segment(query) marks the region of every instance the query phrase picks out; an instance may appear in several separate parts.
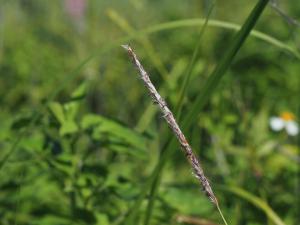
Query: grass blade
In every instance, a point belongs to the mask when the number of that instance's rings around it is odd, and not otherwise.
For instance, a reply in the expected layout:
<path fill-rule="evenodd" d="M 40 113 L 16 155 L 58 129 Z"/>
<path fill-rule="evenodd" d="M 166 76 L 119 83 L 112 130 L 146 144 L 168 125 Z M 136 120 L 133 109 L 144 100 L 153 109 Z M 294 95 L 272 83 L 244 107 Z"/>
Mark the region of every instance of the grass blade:
<path fill-rule="evenodd" d="M 177 103 L 177 106 L 175 111 L 177 115 L 177 118 L 180 122 L 181 111 L 182 113 L 183 100 L 186 93 L 187 89 L 190 79 L 192 72 L 197 56 L 198 56 L 201 42 L 200 41 L 208 24 L 209 18 L 214 7 L 214 4 L 216 3 L 212 3 L 207 16 L 205 20 L 205 22 L 201 28 L 199 35 L 199 37 L 195 48 L 190 62 L 188 66 L 186 75 L 185 75 L 183 83 L 180 90 L 179 99 Z"/>
<path fill-rule="evenodd" d="M 178 20 L 170 22 L 164 23 L 159 24 L 145 29 L 138 32 L 136 35 L 145 35 L 145 33 L 149 34 L 154 33 L 160 31 L 170 30 L 183 27 L 191 27 L 195 26 L 202 25 L 205 23 L 205 19 L 187 19 L 183 20 Z M 250 32 L 250 36 L 255 37 L 270 44 L 287 51 L 297 58 L 300 59 L 300 54 L 298 50 L 296 48 L 289 45 L 269 35 L 264 33 L 257 30 L 253 30 Z M 237 31 L 241 29 L 240 25 L 228 22 L 217 20 L 209 20 L 207 26 L 210 27 L 216 27 L 231 30 Z"/>
<path fill-rule="evenodd" d="M 224 189 L 229 191 L 238 196 L 248 201 L 254 205 L 262 210 L 268 217 L 271 220 L 277 225 L 285 225 L 285 224 L 281 219 L 266 202 L 260 198 L 257 197 L 250 193 L 245 190 L 238 187 L 231 187 L 227 188 L 225 187 Z"/>

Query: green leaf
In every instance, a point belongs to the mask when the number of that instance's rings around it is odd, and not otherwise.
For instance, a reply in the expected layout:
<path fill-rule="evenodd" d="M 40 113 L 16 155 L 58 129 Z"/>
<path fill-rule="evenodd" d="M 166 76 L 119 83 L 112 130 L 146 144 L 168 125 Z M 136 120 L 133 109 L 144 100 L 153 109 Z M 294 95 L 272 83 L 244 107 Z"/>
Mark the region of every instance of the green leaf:
<path fill-rule="evenodd" d="M 180 212 L 180 213 L 189 215 L 194 214 L 199 214 L 204 215 L 202 214 L 207 214 L 213 210 L 213 206 L 209 200 L 201 193 L 200 188 L 196 191 L 192 191 L 189 189 L 170 188 L 165 191 L 161 196 L 164 200 L 170 207 L 174 208 Z"/>
<path fill-rule="evenodd" d="M 66 174 L 67 176 L 65 177 L 71 177 L 71 176 L 73 172 L 73 170 L 71 162 L 68 160 L 69 161 L 57 160 L 49 160 L 48 162 L 51 167 L 55 168 L 55 170 L 60 171 L 60 172 Z"/>
<path fill-rule="evenodd" d="M 146 159 L 147 157 L 147 155 L 145 151 L 136 151 L 136 150 L 132 148 L 127 146 L 114 144 L 110 144 L 109 147 L 116 152 L 130 155 L 137 157 L 139 157 L 141 159 Z"/>
<path fill-rule="evenodd" d="M 75 219 L 82 221 L 83 221 L 87 224 L 95 224 L 97 221 L 96 216 L 95 218 L 94 212 L 91 211 L 83 208 L 76 208 L 73 213 L 74 213 Z"/>
<path fill-rule="evenodd" d="M 68 134 L 76 133 L 78 130 L 78 126 L 75 121 L 75 118 L 78 112 L 78 111 L 80 104 L 79 100 L 81 100 L 84 95 L 85 95 L 87 87 L 87 83 L 82 83 L 72 94 L 72 100 L 68 102 L 63 105 L 57 102 L 51 102 L 47 105 L 52 113 L 59 122 L 61 126 L 59 130 L 60 135 L 62 136 Z"/>
<path fill-rule="evenodd" d="M 78 104 L 76 103 L 72 103 L 73 105 L 69 104 L 67 104 L 63 106 L 60 104 L 56 102 L 51 102 L 48 107 L 54 116 L 59 122 L 61 126 L 59 130 L 59 134 L 62 136 L 68 134 L 76 133 L 78 130 L 78 126 L 74 120 L 76 109 L 73 107 L 77 107 L 74 104 Z"/>
<path fill-rule="evenodd" d="M 85 97 L 87 89 L 87 84 L 88 83 L 84 82 L 71 94 L 71 100 L 68 102 L 64 104 L 64 108 L 65 116 L 67 120 L 74 120 L 78 112 L 80 106 L 81 100 Z"/>
<path fill-rule="evenodd" d="M 64 217 L 60 217 L 57 215 L 46 215 L 42 217 L 38 217 L 38 219 L 34 219 L 31 221 L 33 225 L 38 225 L 42 224 L 47 225 L 55 224 L 66 225 L 70 224 L 70 220 L 69 219 Z"/>
<path fill-rule="evenodd" d="M 107 215 L 103 213 L 96 213 L 96 215 L 95 215 L 97 219 L 97 225 L 110 225 L 109 220 Z"/>
<path fill-rule="evenodd" d="M 65 118 L 63 106 L 60 103 L 56 102 L 50 102 L 48 105 L 48 107 L 54 116 L 60 123 L 61 125 L 65 120 Z"/>
<path fill-rule="evenodd" d="M 32 116 L 21 116 L 21 117 L 13 121 L 12 126 L 11 124 L 11 129 L 15 130 L 19 130 L 23 128 L 28 126 L 31 122 L 32 118 Z"/>
<path fill-rule="evenodd" d="M 85 115 L 81 123 L 81 125 L 83 129 L 94 128 L 93 131 L 93 137 L 100 138 L 104 136 L 102 135 L 110 134 L 116 137 L 132 146 L 136 149 L 143 150 L 141 151 L 146 151 L 146 146 L 145 139 L 143 136 L 136 132 L 113 120 L 104 117 L 99 115 L 90 114 L 86 115 Z"/>
<path fill-rule="evenodd" d="M 78 88 L 73 91 L 71 95 L 72 99 L 80 99 L 86 95 L 87 90 L 88 86 L 86 82 L 83 82 Z"/>
<path fill-rule="evenodd" d="M 77 124 L 72 120 L 67 120 L 63 122 L 59 130 L 59 134 L 62 136 L 63 136 L 67 134 L 71 134 L 76 133 L 79 129 Z"/>
<path fill-rule="evenodd" d="M 34 152 L 41 150 L 43 147 L 44 138 L 42 134 L 39 133 L 35 134 L 35 135 L 22 140 L 19 145 L 28 150 L 30 150 Z"/>

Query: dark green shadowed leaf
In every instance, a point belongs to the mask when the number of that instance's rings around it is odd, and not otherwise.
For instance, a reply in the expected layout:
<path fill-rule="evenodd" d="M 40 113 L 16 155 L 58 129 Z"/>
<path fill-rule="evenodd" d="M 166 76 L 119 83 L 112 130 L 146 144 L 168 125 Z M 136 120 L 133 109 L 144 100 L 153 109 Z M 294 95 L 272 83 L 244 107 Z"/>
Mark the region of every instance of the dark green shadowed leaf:
<path fill-rule="evenodd" d="M 54 116 L 57 121 L 62 124 L 63 122 L 64 124 L 65 119 L 65 115 L 64 113 L 63 106 L 57 102 L 50 102 L 48 106 L 51 112 Z"/>
<path fill-rule="evenodd" d="M 48 105 L 48 109 L 49 107 L 51 113 L 54 115 L 55 119 L 59 122 L 61 127 L 60 128 L 59 132 L 61 136 L 68 134 L 76 133 L 79 129 L 77 124 L 75 121 L 80 105 L 81 100 L 85 97 L 86 92 L 87 88 L 87 83 L 82 83 L 71 95 L 71 100 L 64 104 L 63 105 L 57 102 L 50 102 Z"/>
<path fill-rule="evenodd" d="M 192 214 L 198 215 L 211 213 L 213 209 L 213 205 L 211 204 L 207 204 L 207 200 L 205 196 L 199 196 L 195 197 L 195 195 L 199 194 L 201 190 L 197 189 L 193 190 L 185 188 L 169 188 L 169 189 L 162 193 L 162 199 L 166 202 L 173 208 L 177 210 L 180 213 L 185 215 Z"/>
<path fill-rule="evenodd" d="M 128 151 L 132 151 L 132 153 L 142 156 L 144 158 L 146 155 L 146 139 L 142 135 L 123 125 L 113 120 L 104 117 L 99 115 L 87 114 L 89 115 L 85 115 L 81 123 L 81 127 L 86 130 L 87 129 L 92 129 L 92 135 L 94 139 L 100 139 L 109 134 L 113 136 L 108 137 L 111 143 L 110 148 L 111 147 L 117 151 L 121 152 Z M 125 143 L 129 146 L 124 146 Z"/>

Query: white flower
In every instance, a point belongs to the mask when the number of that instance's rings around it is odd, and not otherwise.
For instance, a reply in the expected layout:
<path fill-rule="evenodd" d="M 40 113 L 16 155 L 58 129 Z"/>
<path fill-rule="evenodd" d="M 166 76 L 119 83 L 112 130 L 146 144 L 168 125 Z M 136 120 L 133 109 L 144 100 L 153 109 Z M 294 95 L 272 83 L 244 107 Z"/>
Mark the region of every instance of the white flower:
<path fill-rule="evenodd" d="M 294 121 L 287 121 L 286 123 L 286 127 L 285 127 L 288 134 L 292 136 L 296 136 L 299 132 L 299 128 L 297 123 Z"/>
<path fill-rule="evenodd" d="M 272 129 L 272 130 L 277 131 L 279 131 L 283 129 L 285 125 L 285 124 L 284 120 L 279 117 L 271 117 L 270 120 L 270 125 Z"/>
<path fill-rule="evenodd" d="M 295 117 L 292 113 L 286 112 L 283 113 L 279 116 L 281 117 L 271 117 L 270 120 L 270 126 L 272 130 L 276 131 L 280 131 L 283 129 L 285 129 L 288 135 L 292 136 L 296 136 L 299 132 L 299 127 L 297 123 L 294 119 L 295 119 Z"/>

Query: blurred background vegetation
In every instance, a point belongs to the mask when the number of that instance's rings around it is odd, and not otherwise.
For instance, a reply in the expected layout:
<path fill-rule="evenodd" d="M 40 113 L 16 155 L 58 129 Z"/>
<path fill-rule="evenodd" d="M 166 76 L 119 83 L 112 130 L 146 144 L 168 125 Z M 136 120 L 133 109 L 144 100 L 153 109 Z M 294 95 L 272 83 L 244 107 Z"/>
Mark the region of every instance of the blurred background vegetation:
<path fill-rule="evenodd" d="M 160 157 L 170 133 L 161 115 L 153 105 L 132 64 L 119 44 L 130 43 L 136 51 L 154 83 L 168 103 L 171 109 L 176 110 L 181 88 L 196 45 L 200 43 L 199 54 L 191 68 L 191 78 L 184 98 L 180 123 L 203 88 L 208 77 L 221 59 L 237 31 L 226 25 L 242 25 L 257 1 L 216 1 L 214 5 L 211 0 L 130 0 L 126 1 L 82 0 L 0 0 L 0 208 L 1 224 L 93 224 L 97 225 L 124 224 L 127 218 L 135 212 L 135 224 L 143 224 L 149 198 L 149 178 Z M 195 152 L 199 156 L 229 224 L 299 224 L 299 140 L 296 135 L 290 135 L 284 130 L 276 132 L 269 127 L 269 119 L 286 111 L 296 124 L 299 118 L 300 70 L 299 56 L 300 40 L 299 26 L 269 5 L 254 28 L 269 36 L 250 35 L 227 72 L 201 112 L 195 117 L 186 134 Z M 165 168 L 160 173 L 161 179 L 151 215 L 150 224 L 222 224 L 219 214 L 201 190 L 178 146 L 174 148 Z M 278 1 L 277 7 L 290 18 L 300 19 L 300 4 L 298 0 Z M 200 37 L 199 33 L 207 16 L 216 23 L 208 23 Z M 175 26 L 169 26 L 172 21 L 186 21 Z M 146 191 L 138 208 L 134 205 Z"/>

